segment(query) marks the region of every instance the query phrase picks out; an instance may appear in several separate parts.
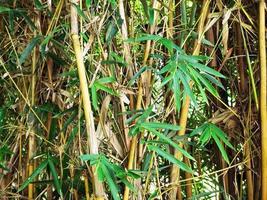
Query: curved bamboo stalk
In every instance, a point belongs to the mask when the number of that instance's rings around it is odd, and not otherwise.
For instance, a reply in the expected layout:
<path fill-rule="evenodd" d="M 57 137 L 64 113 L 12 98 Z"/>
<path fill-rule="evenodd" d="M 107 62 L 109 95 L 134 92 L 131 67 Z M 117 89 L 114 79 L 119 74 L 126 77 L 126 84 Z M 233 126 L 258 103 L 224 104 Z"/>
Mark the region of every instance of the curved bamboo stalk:
<path fill-rule="evenodd" d="M 87 134 L 88 139 L 87 141 L 89 149 L 87 150 L 92 154 L 98 154 L 98 144 L 94 123 L 93 113 L 91 108 L 91 104 L 90 97 L 88 89 L 88 84 L 86 76 L 86 72 L 83 60 L 79 38 L 78 23 L 78 18 L 77 11 L 74 5 L 72 5 L 71 8 L 71 28 L 72 40 L 76 59 L 78 71 L 78 74 L 80 82 L 80 87 L 83 104 L 84 113 L 85 117 Z M 95 167 L 92 167 L 93 176 L 92 179 L 95 198 L 99 200 L 104 199 L 104 191 L 102 183 L 99 181 L 97 176 Z M 76 2 L 70 2 L 77 5 L 79 4 L 79 0 L 74 1 Z"/>
<path fill-rule="evenodd" d="M 262 200 L 267 200 L 267 122 L 267 99 L 266 101 L 267 93 L 267 84 L 266 75 L 267 71 L 266 66 L 266 51 L 265 30 L 265 2 L 264 0 L 260 0 L 259 5 L 259 43 L 260 65 L 261 72 L 260 79 L 260 103 L 261 125 L 261 136 L 262 158 Z"/>

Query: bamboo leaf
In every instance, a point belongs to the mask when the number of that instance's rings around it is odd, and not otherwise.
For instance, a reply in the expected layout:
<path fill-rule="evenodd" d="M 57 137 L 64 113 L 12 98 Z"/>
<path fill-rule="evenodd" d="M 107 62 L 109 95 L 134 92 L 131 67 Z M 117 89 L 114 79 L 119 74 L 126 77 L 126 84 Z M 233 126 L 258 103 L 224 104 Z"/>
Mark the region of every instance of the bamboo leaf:
<path fill-rule="evenodd" d="M 180 127 L 176 125 L 166 123 L 154 122 L 144 122 L 140 125 L 144 128 L 159 129 L 164 129 L 177 131 L 180 130 Z"/>
<path fill-rule="evenodd" d="M 97 110 L 98 110 L 98 101 L 96 89 L 96 86 L 93 84 L 91 88 L 92 103 L 94 109 Z"/>
<path fill-rule="evenodd" d="M 151 70 L 153 68 L 145 66 L 143 67 L 136 73 L 134 75 L 131 79 L 128 84 L 128 86 L 132 86 L 137 79 L 141 76 L 141 74 L 148 70 Z"/>
<path fill-rule="evenodd" d="M 98 154 L 82 154 L 84 155 L 80 155 L 80 159 L 83 161 L 89 161 L 96 160 L 100 157 L 99 156 Z"/>
<path fill-rule="evenodd" d="M 102 84 L 114 83 L 116 80 L 114 77 L 103 77 L 105 78 L 101 78 L 94 82 L 96 82 Z"/>
<path fill-rule="evenodd" d="M 19 192 L 23 190 L 33 181 L 35 177 L 41 173 L 46 167 L 48 163 L 48 159 L 45 160 L 41 163 L 40 164 L 34 171 L 22 184 L 18 189 L 18 193 Z"/>
<path fill-rule="evenodd" d="M 219 139 L 216 134 L 212 134 L 212 137 L 214 140 L 222 155 L 225 161 L 229 164 L 230 163 L 229 160 L 227 153 L 225 150 L 225 149 Z"/>
<path fill-rule="evenodd" d="M 1 6 L 0 7 L 0 13 L 9 12 L 11 9 L 7 7 Z"/>
<path fill-rule="evenodd" d="M 105 165 L 101 165 L 101 170 L 102 168 L 103 174 L 104 174 L 107 181 L 107 183 L 110 189 L 112 196 L 114 200 L 120 200 L 119 191 L 117 187 L 117 185 L 114 180 L 113 180 L 109 171 Z"/>
<path fill-rule="evenodd" d="M 48 157 L 48 164 L 51 171 L 51 173 L 53 177 L 53 179 L 54 185 L 58 193 L 62 198 L 63 196 L 63 194 L 62 193 L 60 181 L 59 181 L 57 172 L 54 164 L 51 157 Z"/>
<path fill-rule="evenodd" d="M 154 129 L 147 127 L 145 129 L 151 132 L 157 136 L 162 140 L 164 141 L 175 148 L 183 154 L 183 155 L 192 160 L 195 160 L 191 155 L 177 144 L 169 138 L 163 134 L 159 132 Z"/>
<path fill-rule="evenodd" d="M 178 77 L 181 81 L 184 87 L 185 91 L 185 93 L 190 97 L 196 106 L 197 103 L 195 97 L 195 96 L 192 91 L 187 80 L 185 78 L 186 76 L 179 70 L 178 69 L 176 73 L 177 79 Z"/>
<path fill-rule="evenodd" d="M 192 66 L 200 70 L 201 71 L 205 72 L 214 76 L 222 78 L 227 78 L 219 72 L 211 68 L 199 63 L 194 63 Z"/>
<path fill-rule="evenodd" d="M 156 146 L 148 145 L 148 148 L 150 151 L 154 151 L 165 159 L 172 163 L 177 165 L 183 170 L 190 173 L 193 173 L 193 170 L 191 168 L 181 161 L 177 159 L 172 155 L 164 151 L 160 148 Z"/>
<path fill-rule="evenodd" d="M 91 0 L 86 0 L 85 3 L 87 9 L 89 9 L 91 5 Z"/>
<path fill-rule="evenodd" d="M 40 41 L 41 40 L 41 36 L 35 36 L 37 37 L 33 38 L 24 50 L 21 55 L 19 59 L 20 64 L 23 64 L 34 48 Z"/>
<path fill-rule="evenodd" d="M 229 142 L 227 137 L 225 133 L 219 128 L 214 124 L 210 124 L 212 131 L 216 133 L 216 134 L 223 142 L 224 143 L 229 147 L 234 150 L 235 150 L 235 149 L 230 142 Z"/>
<path fill-rule="evenodd" d="M 116 96 L 116 93 L 110 88 L 104 85 L 97 82 L 94 82 L 94 85 L 97 90 L 99 89 L 108 93 L 112 95 Z"/>

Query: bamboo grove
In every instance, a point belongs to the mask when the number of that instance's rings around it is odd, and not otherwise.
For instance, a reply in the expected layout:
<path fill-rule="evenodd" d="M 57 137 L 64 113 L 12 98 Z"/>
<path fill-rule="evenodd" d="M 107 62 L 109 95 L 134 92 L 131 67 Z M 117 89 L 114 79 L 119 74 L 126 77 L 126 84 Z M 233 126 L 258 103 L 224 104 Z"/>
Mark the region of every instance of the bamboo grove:
<path fill-rule="evenodd" d="M 102 200 L 106 199 L 141 200 L 208 199 L 225 200 L 267 200 L 267 93 L 265 0 L 231 0 L 73 0 L 0 0 L 0 93 L 0 199 L 47 199 Z"/>

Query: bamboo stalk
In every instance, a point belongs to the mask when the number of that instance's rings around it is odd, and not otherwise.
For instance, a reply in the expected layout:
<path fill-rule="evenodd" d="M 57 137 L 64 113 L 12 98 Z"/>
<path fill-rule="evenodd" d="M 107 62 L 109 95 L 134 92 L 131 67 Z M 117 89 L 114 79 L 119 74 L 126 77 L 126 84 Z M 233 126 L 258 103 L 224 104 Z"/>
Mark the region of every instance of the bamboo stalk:
<path fill-rule="evenodd" d="M 92 113 L 90 97 L 88 89 L 88 84 L 86 76 L 86 72 L 83 60 L 83 56 L 82 55 L 80 42 L 78 32 L 79 34 L 78 25 L 78 17 L 76 9 L 74 5 L 72 5 L 71 8 L 71 28 L 72 40 L 76 59 L 78 71 L 78 74 L 80 82 L 80 87 L 83 104 L 84 113 L 86 124 L 87 136 L 88 151 L 92 154 L 98 154 L 98 142 L 95 129 L 94 122 L 93 111 Z M 102 183 L 99 181 L 97 176 L 95 167 L 92 167 L 93 176 L 92 178 L 94 193 L 95 197 L 99 200 L 104 199 L 104 191 Z M 74 0 L 76 1 L 71 3 L 78 5 L 79 4 L 79 0 Z"/>
<path fill-rule="evenodd" d="M 86 172 L 85 171 L 83 176 L 84 180 L 84 184 L 85 190 L 86 200 L 90 200 L 89 187 L 88 177 Z"/>
<path fill-rule="evenodd" d="M 267 99 L 266 101 L 267 95 L 267 84 L 266 75 L 267 71 L 266 66 L 266 56 L 265 25 L 265 2 L 264 0 L 260 0 L 259 3 L 259 44 L 260 66 L 260 70 L 261 68 L 260 77 L 260 105 L 261 127 L 261 137 L 262 159 L 262 200 L 267 200 Z"/>
<path fill-rule="evenodd" d="M 200 20 L 198 26 L 198 40 L 195 42 L 193 55 L 199 55 L 201 44 L 201 40 L 203 36 L 204 32 L 204 25 L 206 17 L 208 13 L 209 8 L 210 0 L 206 0 L 203 2 L 203 6 L 201 11 Z M 180 129 L 178 132 L 179 137 L 184 135 L 186 130 L 187 118 L 190 105 L 190 97 L 187 95 L 184 103 L 181 110 L 181 114 L 179 123 Z M 177 183 L 178 185 L 180 178 L 180 169 L 177 165 L 173 165 L 171 172 L 171 182 Z M 170 192 L 170 198 L 172 199 L 176 199 L 177 191 L 177 187 L 173 187 L 173 188 Z M 174 155 L 177 159 L 181 159 L 182 158 L 182 154 L 178 151 L 176 150 L 174 154 Z M 190 87 L 192 88 L 193 84 L 192 80 L 190 83 Z M 179 145 L 182 147 L 182 144 Z"/>
<path fill-rule="evenodd" d="M 30 159 L 32 159 L 36 150 L 35 145 L 35 138 L 34 125 L 34 121 L 30 121 L 30 130 L 28 148 L 28 177 L 33 173 L 34 169 L 34 161 Z M 33 107 L 35 104 L 36 100 L 35 96 L 36 86 L 36 80 L 37 78 L 36 73 L 37 55 L 37 48 L 35 47 L 33 51 L 32 60 L 32 69 L 31 88 L 31 106 Z M 28 186 L 28 199 L 30 200 L 34 198 L 34 186 L 31 182 Z M 34 33 L 35 37 L 37 35 L 37 31 L 35 29 Z"/>
<path fill-rule="evenodd" d="M 133 169 L 134 160 L 136 152 L 137 141 L 138 139 L 136 134 L 132 139 L 131 142 L 129 157 L 128 162 L 128 166 L 127 168 L 128 170 Z M 138 93 L 136 109 L 137 110 L 141 109 L 141 105 L 143 90 L 141 83 L 141 81 L 139 84 Z M 126 185 L 125 188 L 124 193 L 123 200 L 128 200 L 130 192 L 128 187 Z"/>

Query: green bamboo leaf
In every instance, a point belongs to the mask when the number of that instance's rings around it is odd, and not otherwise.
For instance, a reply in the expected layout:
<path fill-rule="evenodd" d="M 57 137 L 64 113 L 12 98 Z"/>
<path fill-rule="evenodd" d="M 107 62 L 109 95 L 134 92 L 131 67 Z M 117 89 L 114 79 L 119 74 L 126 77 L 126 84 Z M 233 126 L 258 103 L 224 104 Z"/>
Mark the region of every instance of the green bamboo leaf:
<path fill-rule="evenodd" d="M 23 64 L 34 48 L 40 41 L 41 40 L 41 36 L 37 35 L 39 36 L 34 37 L 27 46 L 22 53 L 19 59 L 20 64 Z"/>
<path fill-rule="evenodd" d="M 209 92 L 215 96 L 219 96 L 218 92 L 217 91 L 207 79 L 205 78 L 199 73 L 193 70 L 195 69 L 191 68 L 190 71 L 194 73 L 195 76 L 199 79 Z"/>
<path fill-rule="evenodd" d="M 44 8 L 44 7 L 42 3 L 41 4 L 40 0 L 34 0 L 35 7 L 39 10 L 45 9 Z"/>
<path fill-rule="evenodd" d="M 234 150 L 236 149 L 232 146 L 232 145 L 228 140 L 228 138 L 226 134 L 219 128 L 214 124 L 210 124 L 212 131 L 216 133 L 216 134 L 223 142 L 224 143 L 229 147 Z"/>
<path fill-rule="evenodd" d="M 9 16 L 9 28 L 12 34 L 14 34 L 14 26 L 15 18 L 14 20 L 15 17 L 14 12 L 15 11 L 11 10 L 8 12 Z"/>
<path fill-rule="evenodd" d="M 214 47 L 214 44 L 213 44 L 208 40 L 202 37 L 201 42 L 201 43 L 209 46 Z M 198 37 L 198 33 L 194 31 L 193 32 L 192 30 L 191 35 L 194 39 L 197 39 Z"/>
<path fill-rule="evenodd" d="M 195 105 L 197 105 L 197 104 L 195 96 L 192 91 L 189 84 L 189 80 L 188 82 L 185 77 L 187 76 L 185 75 L 179 70 L 177 70 L 176 73 L 177 79 L 178 77 L 181 81 L 184 87 L 185 92 L 190 98 Z"/>
<path fill-rule="evenodd" d="M 122 24 L 118 22 L 122 22 L 121 20 L 117 22 L 118 24 L 118 25 L 113 21 L 109 23 L 109 24 L 106 34 L 105 38 L 108 44 L 109 42 L 110 44 L 110 42 L 116 35 L 119 30 L 118 28 L 119 27 L 117 26 Z"/>
<path fill-rule="evenodd" d="M 141 76 L 141 74 L 148 70 L 151 70 L 153 68 L 145 66 L 143 67 L 136 73 L 134 75 L 131 79 L 128 84 L 128 86 L 132 86 L 137 79 Z"/>
<path fill-rule="evenodd" d="M 139 127 L 137 126 L 135 126 L 131 128 L 129 132 L 130 137 L 131 136 L 134 136 L 140 132 L 139 129 Z"/>
<path fill-rule="evenodd" d="M 62 198 L 63 196 L 61 186 L 60 181 L 59 181 L 57 172 L 54 164 L 51 157 L 49 155 L 48 160 L 48 164 L 51 171 L 51 173 L 53 177 L 53 179 L 54 185 L 58 193 Z"/>
<path fill-rule="evenodd" d="M 120 200 L 119 191 L 117 187 L 117 185 L 115 181 L 113 179 L 109 171 L 105 165 L 104 164 L 100 166 L 102 170 L 104 175 L 105 175 L 106 180 L 111 192 L 112 196 L 114 200 Z"/>
<path fill-rule="evenodd" d="M 101 155 L 97 154 L 82 154 L 84 155 L 80 155 L 80 159 L 83 161 L 90 161 L 99 159 L 99 156 Z"/>
<path fill-rule="evenodd" d="M 178 165 L 180 168 L 181 169 L 185 171 L 190 173 L 194 173 L 192 169 L 184 163 L 181 161 L 177 159 L 172 155 L 164 151 L 160 148 L 156 146 L 148 145 L 148 148 L 150 151 L 154 151 L 165 159 L 174 164 Z"/>
<path fill-rule="evenodd" d="M 94 109 L 97 110 L 98 110 L 98 101 L 96 89 L 96 86 L 93 84 L 91 88 L 92 103 Z"/>
<path fill-rule="evenodd" d="M 206 94 L 203 87 L 202 86 L 201 82 L 199 80 L 195 74 L 196 72 L 191 68 L 189 68 L 190 73 L 191 71 L 191 76 L 195 83 L 195 84 L 198 88 L 202 97 L 204 102 L 208 104 L 209 104 Z"/>
<path fill-rule="evenodd" d="M 129 124 L 135 120 L 141 115 L 143 114 L 141 113 L 137 113 L 135 114 L 126 120 L 126 124 Z"/>
<path fill-rule="evenodd" d="M 116 0 L 108 0 L 112 7 L 113 8 L 115 8 L 116 4 Z"/>
<path fill-rule="evenodd" d="M 225 149 L 217 136 L 217 135 L 212 133 L 212 137 L 214 140 L 222 155 L 225 161 L 229 164 L 230 163 L 229 160 L 227 153 L 225 150 Z"/>
<path fill-rule="evenodd" d="M 200 63 L 194 63 L 193 65 L 192 63 L 192 67 L 193 67 L 200 70 L 201 71 L 205 72 L 214 76 L 222 78 L 227 78 L 219 72 L 215 70 Z"/>
<path fill-rule="evenodd" d="M 153 8 L 149 7 L 148 11 L 149 15 L 149 24 L 152 25 L 153 25 L 155 16 L 155 12 Z"/>
<path fill-rule="evenodd" d="M 64 148 L 66 152 L 69 148 L 70 146 L 70 145 L 73 141 L 75 139 L 76 135 L 77 134 L 79 129 L 78 130 L 78 126 L 77 126 L 73 128 L 69 137 L 68 138 Z"/>
<path fill-rule="evenodd" d="M 164 129 L 177 131 L 180 130 L 180 127 L 176 125 L 166 123 L 156 122 L 143 122 L 141 125 L 141 127 L 145 128 L 160 129 Z"/>
<path fill-rule="evenodd" d="M 0 7 L 0 13 L 9 12 L 11 9 L 7 7 L 1 6 Z"/>
<path fill-rule="evenodd" d="M 151 106 L 149 106 L 143 113 L 139 118 L 138 121 L 138 123 L 142 123 L 148 118 L 152 111 L 153 107 Z"/>
<path fill-rule="evenodd" d="M 18 193 L 19 192 L 23 190 L 33 181 L 35 177 L 41 173 L 46 167 L 48 163 L 48 159 L 45 160 L 41 163 L 40 164 L 35 170 L 22 184 L 18 189 Z"/>
<path fill-rule="evenodd" d="M 211 138 L 211 134 L 210 131 L 203 131 L 203 132 L 200 137 L 199 140 L 199 142 L 202 144 L 200 145 L 204 147 L 208 142 Z M 208 128 L 204 129 L 207 130 L 207 129 Z"/>
<path fill-rule="evenodd" d="M 203 77 L 204 76 L 212 83 L 224 90 L 225 90 L 225 89 L 221 82 L 214 77 L 209 74 L 205 73 L 203 73 Z"/>
<path fill-rule="evenodd" d="M 167 72 L 170 72 L 175 71 L 176 67 L 176 61 L 168 61 L 167 65 L 166 65 L 157 73 L 159 74 L 163 74 Z"/>
<path fill-rule="evenodd" d="M 179 78 L 176 74 L 175 77 L 173 79 L 172 90 L 174 94 L 174 99 L 176 107 L 178 113 L 180 112 L 181 104 L 181 93 L 179 81 Z"/>
<path fill-rule="evenodd" d="M 161 88 L 172 80 L 175 74 L 176 73 L 170 73 L 170 75 L 163 79 L 161 83 L 160 88 Z"/>
<path fill-rule="evenodd" d="M 87 9 L 89 9 L 91 5 L 91 0 L 86 0 L 85 3 Z"/>
<path fill-rule="evenodd" d="M 162 140 L 166 142 L 167 143 L 172 146 L 179 151 L 186 157 L 192 160 L 195 160 L 189 153 L 182 148 L 176 143 L 172 140 L 163 134 L 159 132 L 152 128 L 146 127 L 145 129 L 151 132 Z"/>
<path fill-rule="evenodd" d="M 73 3 L 72 5 L 74 5 L 76 9 L 79 16 L 85 20 L 89 21 L 88 20 L 88 18 L 84 13 L 82 9 L 81 11 L 81 7 L 80 9 L 79 5 Z"/>
<path fill-rule="evenodd" d="M 97 82 L 93 82 L 95 83 L 93 84 L 96 88 L 98 91 L 99 89 L 108 93 L 112 95 L 116 96 L 116 93 L 110 88 L 104 85 Z"/>
<path fill-rule="evenodd" d="M 141 36 L 140 37 L 132 38 L 127 39 L 126 42 L 141 42 L 150 40 L 157 41 L 161 39 L 162 39 L 162 37 L 158 35 L 145 34 Z"/>
<path fill-rule="evenodd" d="M 136 193 L 138 191 L 137 188 L 133 187 L 135 186 L 129 182 L 126 177 L 125 178 L 121 178 L 120 181 L 124 183 L 123 184 L 127 186 L 130 190 Z"/>
<path fill-rule="evenodd" d="M 109 55 L 113 58 L 118 62 L 124 65 L 125 66 L 127 66 L 127 64 L 122 56 L 120 56 L 116 53 L 112 51 L 112 53 L 111 51 Z"/>
<path fill-rule="evenodd" d="M 180 61 L 184 61 L 184 62 L 193 64 L 198 63 L 198 61 L 194 56 L 183 54 L 178 54 L 177 58 L 178 60 L 178 61 L 182 62 Z"/>
<path fill-rule="evenodd" d="M 102 168 L 98 166 L 96 169 L 97 173 L 98 180 L 102 182 L 105 180 L 105 174 L 103 172 Z"/>
<path fill-rule="evenodd" d="M 201 133 L 205 130 L 208 125 L 206 122 L 205 124 L 204 124 L 199 127 L 195 129 L 190 133 L 190 137 L 193 137 Z"/>
<path fill-rule="evenodd" d="M 105 78 L 101 78 L 95 81 L 96 82 L 102 84 L 114 83 L 116 80 L 114 77 L 103 77 Z"/>

